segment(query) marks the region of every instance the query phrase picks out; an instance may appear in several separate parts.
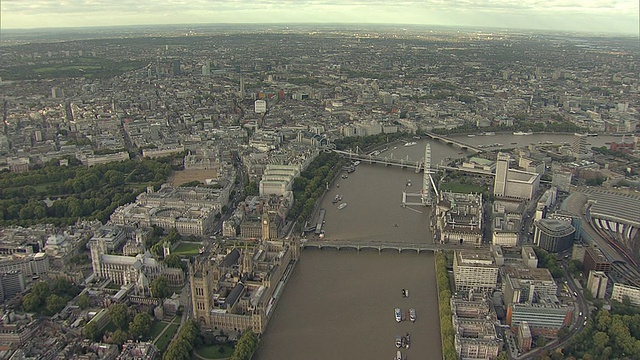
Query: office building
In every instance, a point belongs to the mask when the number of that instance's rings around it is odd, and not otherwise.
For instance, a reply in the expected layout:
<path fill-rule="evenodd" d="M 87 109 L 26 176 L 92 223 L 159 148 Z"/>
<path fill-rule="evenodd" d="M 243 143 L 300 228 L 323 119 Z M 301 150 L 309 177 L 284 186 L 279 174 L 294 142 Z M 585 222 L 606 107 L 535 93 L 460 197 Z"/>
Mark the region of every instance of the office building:
<path fill-rule="evenodd" d="M 590 270 L 588 278 L 587 287 L 591 293 L 594 298 L 604 299 L 607 285 L 608 279 L 607 275 L 602 271 L 598 271 Z"/>
<path fill-rule="evenodd" d="M 173 76 L 177 76 L 181 75 L 181 61 L 178 59 L 176 59 L 172 61 L 172 68 Z"/>
<path fill-rule="evenodd" d="M 33 317 L 29 314 L 17 314 L 11 311 L 12 312 L 3 312 L 0 317 L 0 343 L 16 348 L 20 348 L 28 342 L 33 339 L 34 335 L 41 329 L 40 326 L 43 323 L 40 318 Z"/>
<path fill-rule="evenodd" d="M 467 194 L 442 191 L 439 194 L 436 210 L 436 227 L 439 231 L 441 241 L 447 243 L 466 243 L 478 245 L 482 244 L 482 239 L 483 217 L 482 212 L 483 208 L 482 195 L 478 194 Z"/>
<path fill-rule="evenodd" d="M 0 276 L 0 280 L 2 287 L 4 299 L 9 299 L 22 292 L 25 288 L 25 280 L 23 275 L 21 271 L 16 270 L 12 270 L 4 273 Z"/>
<path fill-rule="evenodd" d="M 510 155 L 508 154 L 499 152 L 497 156 L 496 169 L 494 187 L 494 195 L 499 196 L 505 196 L 506 192 L 507 184 L 507 179 L 509 167 Z"/>
<path fill-rule="evenodd" d="M 620 283 L 614 283 L 613 288 L 611 299 L 612 300 L 623 303 L 627 297 L 631 304 L 636 306 L 640 306 L 640 287 L 633 286 Z"/>
<path fill-rule="evenodd" d="M 537 268 L 538 263 L 538 259 L 532 246 L 523 246 L 521 250 L 521 255 L 525 265 L 529 268 L 533 269 Z"/>
<path fill-rule="evenodd" d="M 572 145 L 571 150 L 574 156 L 578 158 L 583 158 L 590 153 L 587 147 L 587 134 L 581 134 L 575 133 Z"/>
<path fill-rule="evenodd" d="M 574 238 L 575 229 L 571 224 L 561 220 L 553 219 L 542 219 L 534 223 L 535 227 L 534 238 L 534 244 L 549 252 L 560 252 L 568 249 L 572 246 Z"/>
<path fill-rule="evenodd" d="M 539 186 L 540 175 L 536 173 L 510 169 L 509 164 L 511 158 L 509 154 L 500 152 L 497 156 L 496 171 L 494 185 L 494 196 L 499 197 L 529 200 L 533 197 Z"/>
<path fill-rule="evenodd" d="M 455 346 L 458 356 L 463 359 L 480 359 L 495 358 L 502 346 L 502 341 L 497 335 L 495 326 L 496 318 L 495 312 L 491 312 L 490 302 L 484 301 L 472 301 L 453 298 L 450 301 L 452 311 L 453 325 L 455 333 Z"/>
<path fill-rule="evenodd" d="M 527 322 L 528 321 L 522 321 L 520 326 L 518 329 L 518 349 L 523 353 L 524 353 L 530 350 L 532 346 L 532 336 L 531 331 Z"/>
<path fill-rule="evenodd" d="M 612 266 L 611 262 L 609 261 L 599 248 L 592 247 L 588 247 L 585 251 L 583 263 L 584 268 L 586 272 L 592 270 L 604 272 L 605 274 L 609 274 Z"/>
<path fill-rule="evenodd" d="M 260 114 L 262 114 L 266 112 L 267 108 L 267 104 L 265 100 L 256 100 L 254 103 L 254 107 L 255 113 Z"/>
<path fill-rule="evenodd" d="M 457 354 L 462 359 L 491 359 L 497 357 L 499 352 L 502 347 L 502 341 L 498 339 L 495 327 L 493 323 L 484 319 L 470 319 L 453 317 L 453 326 L 456 333 L 454 341 Z"/>
<path fill-rule="evenodd" d="M 565 192 L 569 192 L 570 190 L 573 173 L 569 171 L 555 171 L 552 176 L 552 185 L 558 188 L 558 190 Z"/>
<path fill-rule="evenodd" d="M 571 324 L 572 312 L 573 307 L 548 303 L 514 303 L 507 307 L 507 324 L 511 326 L 513 330 L 517 331 L 522 322 L 527 322 L 533 336 L 534 335 L 557 336 L 557 332 L 560 328 Z"/>
<path fill-rule="evenodd" d="M 489 292 L 495 290 L 497 284 L 498 272 L 498 267 L 490 251 L 482 250 L 457 250 L 454 255 L 454 261 L 453 266 L 456 291 Z"/>
<path fill-rule="evenodd" d="M 520 268 L 507 266 L 502 268 L 502 279 L 504 295 L 504 300 L 507 305 L 514 303 L 532 303 L 541 298 L 546 298 L 556 296 L 558 290 L 557 285 L 548 269 L 542 268 Z"/>

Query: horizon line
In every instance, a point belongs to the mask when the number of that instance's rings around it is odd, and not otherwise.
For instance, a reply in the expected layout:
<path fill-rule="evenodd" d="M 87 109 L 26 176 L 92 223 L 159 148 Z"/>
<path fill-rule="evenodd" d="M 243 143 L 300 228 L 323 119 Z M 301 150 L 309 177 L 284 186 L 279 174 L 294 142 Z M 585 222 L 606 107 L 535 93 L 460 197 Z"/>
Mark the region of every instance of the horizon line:
<path fill-rule="evenodd" d="M 237 27 L 246 26 L 307 26 L 328 25 L 351 26 L 405 26 L 410 27 L 437 28 L 488 30 L 503 32 L 539 32 L 561 34 L 608 35 L 615 35 L 625 37 L 638 37 L 640 40 L 640 25 L 637 33 L 627 32 L 611 32 L 601 31 L 571 30 L 528 28 L 502 27 L 497 26 L 475 25 L 455 25 L 433 24 L 403 23 L 369 22 L 258 22 L 249 22 L 245 23 L 237 22 L 218 22 L 216 23 L 172 23 L 164 24 L 160 23 L 152 24 L 103 25 L 90 26 L 59 26 L 23 28 L 4 28 L 0 26 L 0 32 L 7 31 L 11 32 L 48 31 L 80 30 L 97 29 L 115 29 L 130 28 L 153 27 L 174 27 L 193 26 L 200 27 L 233 26 Z"/>

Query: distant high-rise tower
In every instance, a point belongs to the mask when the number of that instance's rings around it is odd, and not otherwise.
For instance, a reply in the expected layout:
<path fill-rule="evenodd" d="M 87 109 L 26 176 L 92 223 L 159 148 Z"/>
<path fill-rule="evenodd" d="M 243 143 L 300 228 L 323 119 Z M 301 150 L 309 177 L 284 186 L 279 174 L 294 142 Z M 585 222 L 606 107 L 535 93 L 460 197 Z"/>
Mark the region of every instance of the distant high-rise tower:
<path fill-rule="evenodd" d="M 587 145 L 587 134 L 580 134 L 576 133 L 573 140 L 572 147 L 572 153 L 577 157 L 583 156 L 587 154 L 588 154 Z"/>
<path fill-rule="evenodd" d="M 206 61 L 202 68 L 202 75 L 205 76 L 206 76 L 210 75 L 211 71 L 211 68 L 210 61 Z"/>
<path fill-rule="evenodd" d="M 245 92 L 245 88 L 244 79 L 242 75 L 240 76 L 240 80 L 239 97 L 242 99 L 244 99 Z"/>
<path fill-rule="evenodd" d="M 510 155 L 508 154 L 499 152 L 497 156 L 497 160 L 495 177 L 494 188 L 494 195 L 499 196 L 505 196 L 509 166 Z"/>
<path fill-rule="evenodd" d="M 181 73 L 181 63 L 179 59 L 176 59 L 172 61 L 172 67 L 173 75 L 175 76 L 179 76 Z"/>

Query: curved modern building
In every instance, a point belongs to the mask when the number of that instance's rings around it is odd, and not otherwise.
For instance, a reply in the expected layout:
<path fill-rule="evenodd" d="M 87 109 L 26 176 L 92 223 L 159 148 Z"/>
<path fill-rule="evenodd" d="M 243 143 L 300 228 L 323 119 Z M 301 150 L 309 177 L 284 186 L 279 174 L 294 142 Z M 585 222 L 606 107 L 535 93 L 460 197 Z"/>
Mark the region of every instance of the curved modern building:
<path fill-rule="evenodd" d="M 569 249 L 573 244 L 575 229 L 570 223 L 562 220 L 552 219 L 542 219 L 534 223 L 535 225 L 534 244 L 550 252 L 560 252 Z"/>

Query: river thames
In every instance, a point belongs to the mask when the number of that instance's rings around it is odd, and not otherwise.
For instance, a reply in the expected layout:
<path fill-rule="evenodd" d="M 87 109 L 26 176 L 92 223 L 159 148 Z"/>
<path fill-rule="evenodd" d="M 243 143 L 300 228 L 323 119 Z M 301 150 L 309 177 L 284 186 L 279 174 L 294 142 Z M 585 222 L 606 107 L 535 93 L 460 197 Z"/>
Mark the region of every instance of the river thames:
<path fill-rule="evenodd" d="M 408 359 L 441 359 L 441 346 L 433 254 L 386 251 L 380 254 L 376 251 L 324 250 L 304 250 L 266 330 L 254 359 L 265 360 L 304 359 L 392 359 L 396 352 L 394 341 L 397 335 L 411 334 L 411 348 L 402 350 Z M 406 208 L 400 207 L 403 191 L 419 193 L 422 182 L 422 174 L 417 174 L 412 168 L 403 169 L 375 164 L 371 165 L 363 163 L 347 179 L 337 178 L 319 205 L 327 210 L 325 220 L 326 241 L 382 242 L 433 243 L 429 227 L 429 208 L 415 206 Z M 524 146 L 547 141 L 558 144 L 572 142 L 573 135 L 541 134 L 522 136 L 499 134 L 494 136 L 456 137 L 460 141 L 475 145 L 502 143 L 504 147 Z M 417 160 L 423 157 L 426 140 L 409 140 L 419 144 L 405 148 L 402 143 L 392 144 L 380 155 Z M 446 158 L 465 157 L 467 153 L 436 141 L 430 141 L 432 152 L 432 165 Z M 392 311 L 397 307 L 406 310 L 415 307 L 418 321 L 396 323 Z M 606 142 L 621 141 L 620 137 L 589 137 L 590 146 L 603 146 Z M 340 194 L 347 206 L 341 210 L 331 201 L 336 194 Z M 410 298 L 403 298 L 400 293 L 403 288 L 410 289 Z"/>

